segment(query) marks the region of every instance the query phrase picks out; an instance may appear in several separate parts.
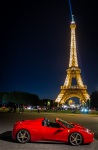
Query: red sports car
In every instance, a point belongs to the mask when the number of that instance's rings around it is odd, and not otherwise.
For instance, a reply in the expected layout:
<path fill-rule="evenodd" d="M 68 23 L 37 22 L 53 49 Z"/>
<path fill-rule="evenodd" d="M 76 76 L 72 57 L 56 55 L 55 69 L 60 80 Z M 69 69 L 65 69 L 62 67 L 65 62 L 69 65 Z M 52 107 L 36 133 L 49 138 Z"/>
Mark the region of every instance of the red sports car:
<path fill-rule="evenodd" d="M 30 142 L 45 141 L 55 141 L 69 143 L 72 145 L 89 144 L 94 141 L 94 133 L 90 130 L 78 124 L 74 123 L 69 123 L 65 121 L 58 118 L 55 119 L 55 122 L 50 122 L 49 119 L 45 118 L 38 118 L 40 119 L 28 120 L 24 120 L 16 122 L 13 127 L 12 132 L 12 138 L 17 141 L 21 143 L 26 143 L 30 141 Z"/>

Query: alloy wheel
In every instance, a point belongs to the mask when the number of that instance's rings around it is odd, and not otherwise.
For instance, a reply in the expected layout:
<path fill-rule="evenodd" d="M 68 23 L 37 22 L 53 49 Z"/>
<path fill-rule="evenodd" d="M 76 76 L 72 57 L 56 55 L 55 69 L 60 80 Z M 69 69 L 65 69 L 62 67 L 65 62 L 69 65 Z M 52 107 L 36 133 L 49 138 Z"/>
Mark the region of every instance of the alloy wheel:
<path fill-rule="evenodd" d="M 75 132 L 71 134 L 69 138 L 69 141 L 71 145 L 77 146 L 81 144 L 82 144 L 83 140 L 82 135 L 79 133 Z"/>
<path fill-rule="evenodd" d="M 26 130 L 20 130 L 17 134 L 17 141 L 21 143 L 27 143 L 30 139 L 30 133 Z"/>

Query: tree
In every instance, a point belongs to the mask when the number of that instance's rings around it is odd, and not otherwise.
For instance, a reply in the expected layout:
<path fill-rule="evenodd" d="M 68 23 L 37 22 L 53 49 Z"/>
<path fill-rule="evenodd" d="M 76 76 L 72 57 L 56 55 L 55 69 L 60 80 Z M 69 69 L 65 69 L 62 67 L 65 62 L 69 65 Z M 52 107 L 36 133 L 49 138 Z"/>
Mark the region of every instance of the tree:
<path fill-rule="evenodd" d="M 39 101 L 40 101 L 38 96 L 34 94 L 26 93 L 28 92 L 22 92 L 16 91 L 14 92 L 0 92 L 0 105 L 9 103 L 9 105 L 12 104 L 17 104 L 30 105 L 35 106 L 39 105 Z"/>
<path fill-rule="evenodd" d="M 5 105 L 9 102 L 8 93 L 9 92 L 0 92 L 0 106 Z"/>
<path fill-rule="evenodd" d="M 4 94 L 2 98 L 2 105 L 6 105 L 8 102 L 8 94 Z"/>
<path fill-rule="evenodd" d="M 90 106 L 91 108 L 95 108 L 98 109 L 98 91 L 95 91 L 91 94 L 90 99 Z"/>

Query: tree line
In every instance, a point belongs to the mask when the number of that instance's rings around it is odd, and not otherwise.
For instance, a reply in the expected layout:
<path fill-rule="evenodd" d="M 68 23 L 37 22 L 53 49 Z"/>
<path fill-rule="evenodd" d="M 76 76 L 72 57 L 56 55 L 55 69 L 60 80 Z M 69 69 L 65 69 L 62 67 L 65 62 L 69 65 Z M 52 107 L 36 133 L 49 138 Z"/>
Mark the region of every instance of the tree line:
<path fill-rule="evenodd" d="M 39 99 L 38 95 L 25 92 L 13 91 L 15 92 L 0 92 L 0 106 L 7 105 L 5 106 L 9 106 L 13 104 L 19 104 L 26 105 L 39 106 L 43 106 L 50 107 L 57 106 L 57 105 L 54 100 L 46 99 Z M 94 108 L 98 110 L 98 91 L 94 91 L 90 96 L 90 100 L 87 100 L 87 104 L 90 108 Z"/>
<path fill-rule="evenodd" d="M 3 105 L 9 106 L 13 104 L 17 104 L 20 105 L 18 104 L 27 105 L 37 106 L 41 106 L 45 105 L 43 106 L 52 105 L 53 103 L 53 101 L 48 99 L 46 99 L 40 100 L 38 96 L 38 95 L 25 92 L 13 91 L 15 92 L 0 92 L 0 106 L 5 106 Z"/>

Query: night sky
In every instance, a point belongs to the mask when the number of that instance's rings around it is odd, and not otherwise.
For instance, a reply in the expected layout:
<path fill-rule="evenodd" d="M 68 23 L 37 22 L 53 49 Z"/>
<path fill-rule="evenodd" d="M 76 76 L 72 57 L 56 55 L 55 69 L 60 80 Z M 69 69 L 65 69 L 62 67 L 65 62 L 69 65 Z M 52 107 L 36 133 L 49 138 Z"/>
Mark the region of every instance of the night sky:
<path fill-rule="evenodd" d="M 40 99 L 44 98 L 55 99 L 60 91 L 60 86 L 63 85 L 66 77 L 66 69 L 68 69 L 70 48 L 70 26 L 71 18 L 69 5 L 68 0 L 18 0 L 3 0 L 0 4 L 0 37 L 1 35 L 0 43 L 0 92 L 5 91 L 11 92 L 14 91 L 20 91 L 27 92 L 38 95 Z M 89 95 L 94 91 L 98 90 L 98 1 L 80 0 L 71 0 L 72 9 L 77 27 L 76 28 L 76 39 L 78 58 L 79 66 L 81 70 L 81 74 L 83 82 L 87 86 Z"/>

